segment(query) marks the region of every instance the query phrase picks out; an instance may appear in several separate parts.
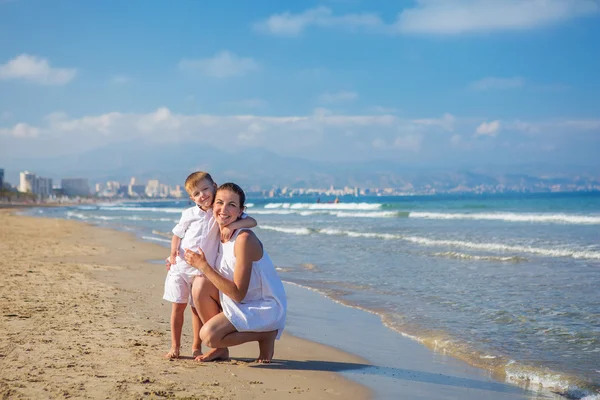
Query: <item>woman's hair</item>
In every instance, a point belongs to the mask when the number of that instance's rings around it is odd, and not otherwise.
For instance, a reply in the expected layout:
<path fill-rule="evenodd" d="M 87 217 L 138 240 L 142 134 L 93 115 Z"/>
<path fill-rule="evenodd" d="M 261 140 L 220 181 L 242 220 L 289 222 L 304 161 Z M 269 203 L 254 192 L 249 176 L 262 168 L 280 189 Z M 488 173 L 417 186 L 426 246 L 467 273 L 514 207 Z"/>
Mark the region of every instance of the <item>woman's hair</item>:
<path fill-rule="evenodd" d="M 199 182 L 205 179 L 209 181 L 211 185 L 215 184 L 210 174 L 206 172 L 200 171 L 196 171 L 191 174 L 186 178 L 185 183 L 185 189 L 188 193 L 192 193 L 195 188 Z"/>
<path fill-rule="evenodd" d="M 239 195 L 240 201 L 240 209 L 244 209 L 245 200 L 246 200 L 245 194 L 241 187 L 236 184 L 231 182 L 228 182 L 221 185 L 217 188 L 217 192 L 223 190 L 228 190 Z"/>

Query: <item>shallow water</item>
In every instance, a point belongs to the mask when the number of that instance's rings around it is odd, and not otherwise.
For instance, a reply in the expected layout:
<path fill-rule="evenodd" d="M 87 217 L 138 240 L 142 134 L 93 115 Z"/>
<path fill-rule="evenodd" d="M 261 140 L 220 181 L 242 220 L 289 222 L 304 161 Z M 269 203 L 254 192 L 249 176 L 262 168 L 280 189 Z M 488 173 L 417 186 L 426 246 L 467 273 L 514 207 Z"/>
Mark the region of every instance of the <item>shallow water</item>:
<path fill-rule="evenodd" d="M 339 300 L 380 314 L 387 325 L 422 342 L 435 350 L 450 353 L 473 364 L 504 373 L 509 377 L 536 382 L 580 398 L 585 392 L 577 392 L 576 387 L 599 386 L 600 379 L 600 194 L 588 194 L 467 197 L 432 196 L 426 197 L 373 197 L 343 198 L 340 204 L 318 203 L 301 200 L 252 199 L 247 212 L 259 221 L 256 231 L 285 280 L 317 289 Z M 132 203 L 38 210 L 49 216 L 81 220 L 134 231 L 143 239 L 169 244 L 169 233 L 187 202 L 130 202 Z"/>

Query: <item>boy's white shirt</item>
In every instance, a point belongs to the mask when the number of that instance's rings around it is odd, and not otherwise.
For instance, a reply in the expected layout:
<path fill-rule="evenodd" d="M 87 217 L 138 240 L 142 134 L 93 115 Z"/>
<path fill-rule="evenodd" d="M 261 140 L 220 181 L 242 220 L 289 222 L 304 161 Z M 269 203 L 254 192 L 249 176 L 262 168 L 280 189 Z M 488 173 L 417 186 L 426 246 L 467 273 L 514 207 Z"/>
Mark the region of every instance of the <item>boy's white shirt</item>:
<path fill-rule="evenodd" d="M 179 253 L 176 259 L 176 264 L 185 263 L 184 259 L 179 256 L 184 254 L 186 248 L 195 251 L 199 248 L 204 252 L 206 259 L 211 266 L 215 265 L 217 255 L 220 241 L 219 228 L 213 215 L 212 208 L 205 211 L 196 205 L 183 211 L 180 221 L 172 230 L 173 234 L 181 238 L 179 249 Z"/>
<path fill-rule="evenodd" d="M 179 254 L 183 254 L 186 248 L 195 251 L 199 248 L 204 252 L 207 262 L 213 267 L 215 267 L 220 243 L 220 235 L 219 228 L 213 213 L 212 208 L 205 211 L 196 205 L 183 211 L 180 221 L 172 230 L 173 234 L 181 238 L 179 249 L 179 253 L 176 259 L 176 264 L 184 265 L 197 271 L 197 269 L 187 265 L 185 259 L 181 258 Z M 246 214 L 242 213 L 242 218 L 246 218 Z"/>

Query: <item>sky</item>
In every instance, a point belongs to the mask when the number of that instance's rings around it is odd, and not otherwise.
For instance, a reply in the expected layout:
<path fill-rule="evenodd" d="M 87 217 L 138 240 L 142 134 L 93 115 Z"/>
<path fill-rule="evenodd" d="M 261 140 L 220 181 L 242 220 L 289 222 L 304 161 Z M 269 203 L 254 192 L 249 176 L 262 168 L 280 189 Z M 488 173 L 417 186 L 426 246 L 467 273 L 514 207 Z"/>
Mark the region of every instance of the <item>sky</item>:
<path fill-rule="evenodd" d="M 0 168 L 10 169 L 19 159 L 81 154 L 94 149 L 138 141 L 151 144 L 180 143 L 183 147 L 208 145 L 230 152 L 259 147 L 281 155 L 313 160 L 340 161 L 392 160 L 408 165 L 425 166 L 540 163 L 600 166 L 600 1 L 596 0 L 398 0 L 244 1 L 0 0 Z"/>

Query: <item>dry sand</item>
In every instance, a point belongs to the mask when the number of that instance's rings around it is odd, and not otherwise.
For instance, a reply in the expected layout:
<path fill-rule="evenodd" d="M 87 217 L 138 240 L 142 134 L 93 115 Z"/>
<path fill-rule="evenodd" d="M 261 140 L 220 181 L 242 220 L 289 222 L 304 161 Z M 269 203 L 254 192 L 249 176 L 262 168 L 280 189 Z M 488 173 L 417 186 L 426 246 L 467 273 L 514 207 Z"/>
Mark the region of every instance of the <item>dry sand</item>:
<path fill-rule="evenodd" d="M 0 210 L 0 397 L 5 398 L 85 398 L 130 399 L 153 398 L 220 399 L 271 399 L 292 398 L 315 399 L 364 399 L 371 395 L 367 389 L 328 370 L 328 365 L 355 365 L 365 363 L 361 359 L 328 347 L 286 335 L 276 343 L 275 364 L 264 366 L 251 361 L 259 353 L 255 343 L 233 348 L 231 362 L 199 363 L 191 360 L 191 323 L 188 316 L 184 326 L 183 359 L 171 361 L 162 357 L 170 345 L 169 318 L 170 304 L 161 299 L 165 273 L 164 266 L 146 261 L 164 259 L 167 250 L 158 245 L 138 241 L 130 234 L 90 226 L 79 222 L 12 215 L 12 211 Z"/>

